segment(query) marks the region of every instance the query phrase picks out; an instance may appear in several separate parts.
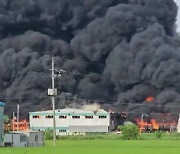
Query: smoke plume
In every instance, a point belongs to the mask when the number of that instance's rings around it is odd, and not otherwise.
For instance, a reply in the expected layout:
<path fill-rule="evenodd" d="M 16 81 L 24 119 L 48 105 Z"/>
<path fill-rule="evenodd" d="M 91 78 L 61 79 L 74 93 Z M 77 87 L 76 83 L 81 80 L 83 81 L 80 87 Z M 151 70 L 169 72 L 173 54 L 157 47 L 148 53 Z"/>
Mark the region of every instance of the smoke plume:
<path fill-rule="evenodd" d="M 51 66 L 51 57 L 54 56 L 57 68 L 64 68 L 68 73 L 63 74 L 61 78 L 56 78 L 56 86 L 59 90 L 59 98 L 62 96 L 60 92 L 69 93 L 78 98 L 97 100 L 102 104 L 117 106 L 116 110 L 127 112 L 136 116 L 143 113 L 151 114 L 156 113 L 169 113 L 178 114 L 180 111 L 180 51 L 180 38 L 177 33 L 175 28 L 175 24 L 177 12 L 177 7 L 174 0 L 85 0 L 18 0 L 14 1 L 10 0 L 0 0 L 0 92 L 0 98 L 7 102 L 6 109 L 8 114 L 12 111 L 11 105 L 19 103 L 14 99 L 19 98 L 19 101 L 27 112 L 42 109 L 44 104 L 51 103 L 47 96 L 47 90 L 51 85 L 50 73 L 49 70 Z M 150 96 L 156 98 L 151 102 L 145 102 L 146 98 Z M 47 97 L 41 101 L 34 98 Z M 61 106 L 62 101 L 58 102 Z M 39 108 L 35 107 L 39 104 Z"/>
<path fill-rule="evenodd" d="M 97 112 L 100 108 L 100 105 L 96 103 L 89 105 L 83 105 L 81 109 L 84 110 Z"/>

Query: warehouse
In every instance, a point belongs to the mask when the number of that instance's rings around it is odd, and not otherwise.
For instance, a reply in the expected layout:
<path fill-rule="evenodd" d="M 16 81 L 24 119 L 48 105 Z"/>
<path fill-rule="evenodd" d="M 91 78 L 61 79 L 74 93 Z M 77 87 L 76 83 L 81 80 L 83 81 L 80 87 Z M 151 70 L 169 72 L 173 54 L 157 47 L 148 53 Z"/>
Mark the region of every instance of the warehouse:
<path fill-rule="evenodd" d="M 76 109 L 61 109 L 55 111 L 56 129 L 56 133 L 59 134 L 69 134 L 73 133 L 90 132 L 107 132 L 109 131 L 110 119 L 110 114 L 104 110 L 103 109 L 99 109 L 96 111 L 91 111 Z M 53 114 L 52 110 L 48 110 L 50 111 L 30 112 L 29 116 L 30 124 L 30 129 L 33 130 L 43 130 L 52 129 L 53 125 Z"/>
<path fill-rule="evenodd" d="M 3 129 L 4 121 L 3 119 L 4 115 L 4 106 L 5 104 L 1 102 L 0 103 L 0 146 L 3 146 L 3 139 L 4 133 Z"/>

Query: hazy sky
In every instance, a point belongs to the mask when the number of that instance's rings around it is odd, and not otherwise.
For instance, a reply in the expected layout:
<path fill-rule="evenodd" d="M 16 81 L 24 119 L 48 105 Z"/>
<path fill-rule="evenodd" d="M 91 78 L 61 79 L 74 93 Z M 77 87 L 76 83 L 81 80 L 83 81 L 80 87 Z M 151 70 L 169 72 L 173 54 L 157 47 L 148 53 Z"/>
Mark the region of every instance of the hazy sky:
<path fill-rule="evenodd" d="M 178 32 L 180 32 L 180 9 L 178 12 L 177 22 L 178 28 Z M 175 1 L 180 8 L 180 0 L 175 0 Z"/>

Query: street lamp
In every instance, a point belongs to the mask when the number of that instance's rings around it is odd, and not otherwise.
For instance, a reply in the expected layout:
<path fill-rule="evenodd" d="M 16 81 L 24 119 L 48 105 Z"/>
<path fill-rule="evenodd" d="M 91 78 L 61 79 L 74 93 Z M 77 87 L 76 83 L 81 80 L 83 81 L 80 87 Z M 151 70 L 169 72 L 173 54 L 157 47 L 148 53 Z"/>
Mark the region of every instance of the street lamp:
<path fill-rule="evenodd" d="M 145 113 L 142 113 L 141 118 L 141 122 L 145 121 L 144 120 L 144 116 L 148 116 L 149 118 L 149 115 Z"/>
<path fill-rule="evenodd" d="M 141 125 L 140 132 L 143 131 L 141 129 L 144 129 L 144 122 L 143 124 L 144 120 L 144 116 L 148 116 L 149 118 L 149 115 L 145 113 L 142 113 L 141 118 Z"/>

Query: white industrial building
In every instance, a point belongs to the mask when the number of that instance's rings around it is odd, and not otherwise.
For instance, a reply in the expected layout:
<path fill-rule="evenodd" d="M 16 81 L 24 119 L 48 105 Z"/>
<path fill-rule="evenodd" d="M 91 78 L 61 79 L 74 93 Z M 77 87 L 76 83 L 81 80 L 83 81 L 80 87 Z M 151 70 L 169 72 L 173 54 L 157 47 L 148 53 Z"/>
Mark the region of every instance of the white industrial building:
<path fill-rule="evenodd" d="M 99 109 L 96 111 L 91 111 L 76 109 L 58 109 L 60 110 L 55 110 L 56 132 L 57 134 L 61 134 L 62 135 L 75 133 L 88 132 L 107 132 L 109 131 L 110 119 L 110 114 L 104 110 L 103 109 Z M 45 130 L 52 129 L 53 127 L 53 114 L 52 109 L 48 111 L 30 112 L 29 116 L 30 124 L 30 129 L 33 130 Z"/>
<path fill-rule="evenodd" d="M 0 103 L 0 146 L 3 146 L 3 142 L 4 130 L 3 132 L 4 124 L 4 119 L 3 121 L 4 117 L 3 119 L 4 115 L 4 106 L 5 104 L 1 102 Z"/>
<path fill-rule="evenodd" d="M 4 139 L 4 146 L 21 147 L 39 146 L 43 146 L 44 144 L 44 132 L 42 131 L 19 131 L 17 132 L 12 132 L 5 134 Z"/>
<path fill-rule="evenodd" d="M 177 126 L 177 132 L 180 133 L 180 113 L 179 116 Z"/>

